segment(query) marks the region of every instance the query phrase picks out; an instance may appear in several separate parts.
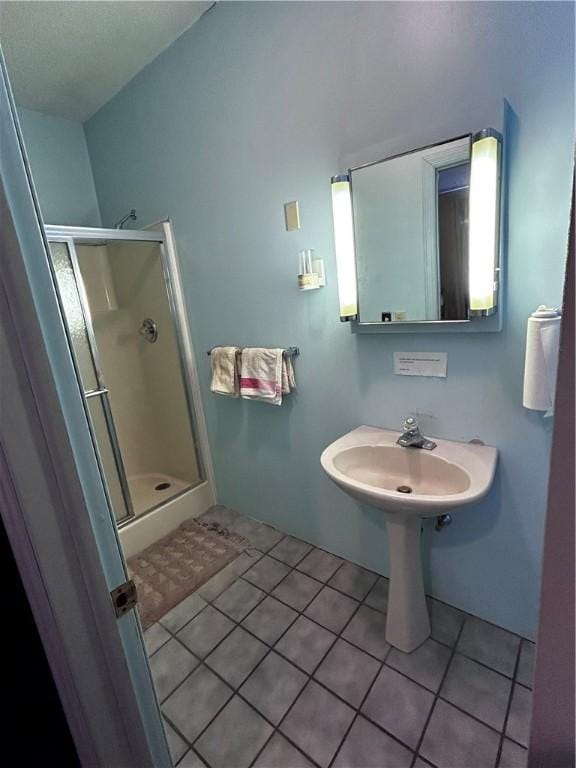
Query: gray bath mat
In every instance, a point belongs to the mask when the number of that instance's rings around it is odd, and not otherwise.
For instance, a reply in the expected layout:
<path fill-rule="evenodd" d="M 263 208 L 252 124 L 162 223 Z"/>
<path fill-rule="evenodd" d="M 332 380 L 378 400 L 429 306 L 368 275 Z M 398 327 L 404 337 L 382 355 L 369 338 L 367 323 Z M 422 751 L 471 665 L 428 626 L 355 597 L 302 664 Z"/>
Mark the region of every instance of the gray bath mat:
<path fill-rule="evenodd" d="M 177 529 L 143 551 L 128 560 L 128 571 L 136 584 L 138 595 L 138 609 L 144 630 L 149 627 L 190 594 L 194 592 L 239 555 L 249 543 L 246 539 L 215 523 L 202 523 L 195 520 L 188 520 Z"/>

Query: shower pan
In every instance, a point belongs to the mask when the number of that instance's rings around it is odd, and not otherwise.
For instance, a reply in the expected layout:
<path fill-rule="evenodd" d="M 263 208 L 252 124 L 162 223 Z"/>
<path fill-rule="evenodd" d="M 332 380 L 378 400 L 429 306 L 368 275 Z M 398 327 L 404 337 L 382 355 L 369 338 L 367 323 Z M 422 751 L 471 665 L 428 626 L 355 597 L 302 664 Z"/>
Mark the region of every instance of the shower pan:
<path fill-rule="evenodd" d="M 189 332 L 186 321 L 172 230 L 169 221 L 148 230 L 100 229 L 53 226 L 46 227 L 55 282 L 101 471 L 126 558 L 138 552 L 176 527 L 183 520 L 198 515 L 214 503 L 211 466 Z"/>

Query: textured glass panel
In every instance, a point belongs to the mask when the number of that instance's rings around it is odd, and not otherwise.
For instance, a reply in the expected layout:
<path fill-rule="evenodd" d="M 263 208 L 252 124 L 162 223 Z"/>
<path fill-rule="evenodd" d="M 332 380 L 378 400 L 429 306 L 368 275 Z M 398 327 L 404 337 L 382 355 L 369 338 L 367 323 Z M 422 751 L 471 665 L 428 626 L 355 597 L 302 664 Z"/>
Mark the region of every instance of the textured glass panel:
<path fill-rule="evenodd" d="M 67 243 L 51 242 L 50 247 L 53 265 L 55 270 L 59 291 L 64 308 L 66 321 L 72 341 L 75 356 L 80 372 L 83 387 L 86 392 L 98 387 L 80 300 L 75 280 Z"/>
<path fill-rule="evenodd" d="M 105 417 L 102 396 L 94 396 L 87 400 L 88 405 L 99 454 L 113 508 L 114 515 L 117 522 L 123 520 L 128 514 L 120 482 L 107 423 Z"/>

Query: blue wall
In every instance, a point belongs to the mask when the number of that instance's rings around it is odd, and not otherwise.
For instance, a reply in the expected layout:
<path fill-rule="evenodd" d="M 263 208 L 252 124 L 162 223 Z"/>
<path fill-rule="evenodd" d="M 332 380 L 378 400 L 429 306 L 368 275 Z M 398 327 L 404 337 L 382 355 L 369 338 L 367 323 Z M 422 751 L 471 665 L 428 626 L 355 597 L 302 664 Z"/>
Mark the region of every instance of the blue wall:
<path fill-rule="evenodd" d="M 18 115 L 44 220 L 48 224 L 100 226 L 101 219 L 83 127 L 80 123 L 26 109 L 18 108 Z"/>
<path fill-rule="evenodd" d="M 458 513 L 451 528 L 439 535 L 427 530 L 429 589 L 441 599 L 524 634 L 532 635 L 536 626 L 551 424 L 521 406 L 525 319 L 540 302 L 560 302 L 566 250 L 573 147 L 573 9 L 564 3 L 221 3 L 149 66 L 85 125 L 104 223 L 111 224 L 118 211 L 135 205 L 142 223 L 170 215 L 174 222 L 201 377 L 220 500 L 381 572 L 387 571 L 386 538 L 381 515 L 348 499 L 322 473 L 318 457 L 328 443 L 360 423 L 398 428 L 406 414 L 417 410 L 430 415 L 423 421 L 428 434 L 465 441 L 477 436 L 500 449 L 499 472 L 490 496 L 473 508 Z M 509 181 L 508 288 L 502 334 L 357 336 L 339 322 L 329 180 L 351 156 L 385 140 L 390 149 L 417 146 L 493 123 L 505 97 L 510 103 L 508 143 Z M 211 396 L 206 348 L 229 343 L 244 345 L 301 346 L 296 366 L 299 391 L 280 408 Z M 395 378 L 392 365 L 393 350 L 448 351 L 447 380 Z M 299 293 L 296 287 L 297 252 L 311 246 L 326 259 L 328 286 L 321 291 Z M 302 230 L 285 233 L 283 202 L 300 200 Z"/>

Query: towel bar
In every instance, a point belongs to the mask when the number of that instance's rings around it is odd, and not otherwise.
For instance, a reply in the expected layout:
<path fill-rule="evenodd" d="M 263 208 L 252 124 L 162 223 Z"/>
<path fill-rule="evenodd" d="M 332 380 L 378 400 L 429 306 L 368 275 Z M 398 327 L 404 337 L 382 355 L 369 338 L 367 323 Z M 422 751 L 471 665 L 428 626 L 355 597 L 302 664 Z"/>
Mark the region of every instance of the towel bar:
<path fill-rule="evenodd" d="M 299 355 L 300 353 L 299 347 L 294 347 L 294 346 L 283 350 L 283 355 L 287 357 L 294 357 Z M 212 349 L 211 349 L 207 351 L 207 354 L 210 355 L 212 351 Z"/>

